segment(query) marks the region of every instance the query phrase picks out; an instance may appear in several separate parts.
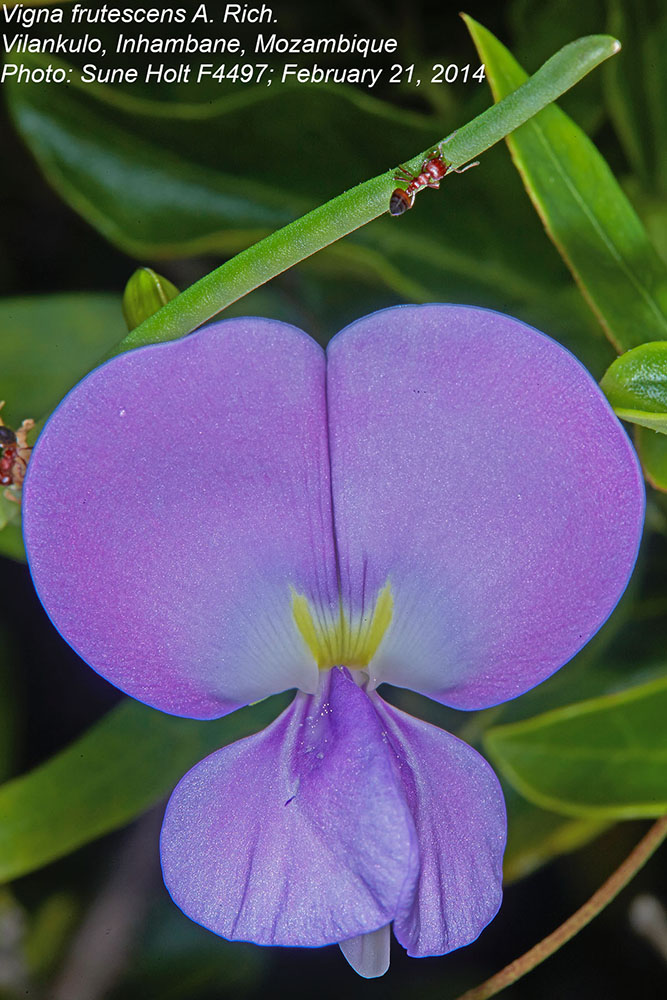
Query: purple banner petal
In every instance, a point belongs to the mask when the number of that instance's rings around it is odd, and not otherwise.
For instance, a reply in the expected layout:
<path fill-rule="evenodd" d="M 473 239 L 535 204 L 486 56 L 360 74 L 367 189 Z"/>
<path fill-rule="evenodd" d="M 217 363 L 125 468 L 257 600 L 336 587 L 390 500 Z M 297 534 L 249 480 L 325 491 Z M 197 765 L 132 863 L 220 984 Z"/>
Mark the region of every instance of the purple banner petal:
<path fill-rule="evenodd" d="M 164 879 L 174 900 L 188 916 L 224 937 L 267 945 L 320 946 L 374 931 L 388 924 L 413 894 L 418 864 L 414 827 L 382 722 L 370 698 L 345 671 L 334 669 L 323 674 L 319 693 L 313 697 L 299 694 L 293 703 L 267 730 L 220 750 L 197 765 L 181 780 L 169 802 L 162 831 L 161 846 Z"/>
<path fill-rule="evenodd" d="M 625 433 L 592 378 L 569 352 L 541 333 L 512 318 L 488 310 L 456 306 L 430 305 L 382 310 L 351 325 L 329 344 L 327 382 L 335 521 L 344 609 L 350 618 L 372 604 L 389 581 L 393 600 L 393 620 L 371 665 L 371 683 L 388 682 L 420 691 L 455 707 L 473 709 L 497 704 L 534 686 L 573 656 L 601 626 L 621 596 L 634 564 L 643 524 L 644 490 L 637 459 Z"/>
<path fill-rule="evenodd" d="M 314 692 L 318 676 L 314 660 L 294 625 L 290 586 L 322 608 L 338 608 L 330 506 L 323 351 L 311 338 L 287 324 L 261 319 L 240 319 L 214 324 L 182 340 L 137 350 L 110 360 L 75 387 L 51 417 L 33 452 L 24 493 L 24 529 L 28 558 L 38 595 L 59 632 L 92 667 L 122 690 L 161 710 L 201 718 L 214 717 L 242 704 L 294 686 Z"/>

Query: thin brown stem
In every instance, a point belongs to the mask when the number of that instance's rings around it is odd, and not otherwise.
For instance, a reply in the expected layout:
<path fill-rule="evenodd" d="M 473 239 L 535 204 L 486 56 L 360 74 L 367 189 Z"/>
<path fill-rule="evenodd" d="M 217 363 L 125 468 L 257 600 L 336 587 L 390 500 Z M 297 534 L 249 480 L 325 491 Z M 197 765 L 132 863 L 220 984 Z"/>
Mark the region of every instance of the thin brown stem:
<path fill-rule="evenodd" d="M 667 836 L 667 815 L 655 823 L 613 874 L 603 884 L 584 905 L 559 927 L 530 950 L 480 985 L 459 996 L 456 1000 L 488 1000 L 518 980 L 546 959 L 573 937 L 608 905 L 629 882 L 653 854 Z"/>

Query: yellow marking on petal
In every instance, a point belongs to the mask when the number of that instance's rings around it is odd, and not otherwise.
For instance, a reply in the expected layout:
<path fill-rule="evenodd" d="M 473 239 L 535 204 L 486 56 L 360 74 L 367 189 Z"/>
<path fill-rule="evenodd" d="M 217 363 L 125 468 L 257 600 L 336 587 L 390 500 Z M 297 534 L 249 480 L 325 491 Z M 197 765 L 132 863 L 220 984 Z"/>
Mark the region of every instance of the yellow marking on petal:
<path fill-rule="evenodd" d="M 320 647 L 318 634 L 318 630 L 313 621 L 308 600 L 305 595 L 298 594 L 292 587 L 292 611 L 295 622 L 301 634 L 312 654 L 315 660 L 319 663 Z"/>
<path fill-rule="evenodd" d="M 299 594 L 292 587 L 292 612 L 296 626 L 320 669 L 328 669 L 335 665 L 343 665 L 352 668 L 365 668 L 376 653 L 392 619 L 393 613 L 393 597 L 389 580 L 378 594 L 372 614 L 349 622 L 341 603 L 337 619 L 324 624 L 314 619 L 310 603 L 305 595 Z"/>
<path fill-rule="evenodd" d="M 363 643 L 364 653 L 364 665 L 368 664 L 375 654 L 393 617 L 393 597 L 390 584 L 388 581 L 379 593 L 376 603 Z"/>

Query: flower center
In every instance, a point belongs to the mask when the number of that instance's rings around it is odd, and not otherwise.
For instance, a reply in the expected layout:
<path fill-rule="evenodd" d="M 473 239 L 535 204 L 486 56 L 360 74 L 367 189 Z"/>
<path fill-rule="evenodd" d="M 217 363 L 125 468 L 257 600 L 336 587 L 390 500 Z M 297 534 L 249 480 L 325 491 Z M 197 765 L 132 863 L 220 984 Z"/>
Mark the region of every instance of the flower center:
<path fill-rule="evenodd" d="M 316 608 L 312 607 L 307 597 L 292 590 L 292 613 L 298 629 L 320 669 L 325 670 L 335 666 L 345 666 L 352 669 L 360 669 L 367 666 L 376 652 L 392 619 L 393 611 L 393 598 L 389 580 L 377 596 L 371 613 L 362 613 L 350 620 L 340 602 L 338 616 L 333 620 L 324 620 Z"/>

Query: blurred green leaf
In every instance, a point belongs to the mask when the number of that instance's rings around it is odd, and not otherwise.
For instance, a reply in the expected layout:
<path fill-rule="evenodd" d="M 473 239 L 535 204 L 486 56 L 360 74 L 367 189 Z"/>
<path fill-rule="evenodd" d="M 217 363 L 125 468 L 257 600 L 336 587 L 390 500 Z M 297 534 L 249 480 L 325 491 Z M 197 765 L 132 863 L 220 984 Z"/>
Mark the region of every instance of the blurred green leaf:
<path fill-rule="evenodd" d="M 569 815 L 603 819 L 659 816 L 667 811 L 667 676 L 625 691 L 561 708 L 522 722 L 491 728 L 485 735 L 485 746 L 490 757 L 510 782 L 528 799 L 541 807 Z"/>
<path fill-rule="evenodd" d="M 18 504 L 8 498 L 3 487 L 0 487 L 0 533 L 8 525 L 13 524 L 20 516 L 20 508 Z"/>
<path fill-rule="evenodd" d="M 5 779 L 12 773 L 17 747 L 17 741 L 20 715 L 15 682 L 15 669 L 14 664 L 15 652 L 8 631 L 0 624 L 0 781 Z"/>
<path fill-rule="evenodd" d="M 667 339 L 667 269 L 650 242 L 640 220 L 616 181 L 606 162 L 583 132 L 558 107 L 550 106 L 507 139 L 512 156 L 532 200 L 548 231 L 608 335 L 620 352 L 646 341 Z M 486 70 L 496 101 L 511 92 L 526 79 L 526 74 L 509 52 L 492 34 L 471 19 L 465 19 Z"/>
<path fill-rule="evenodd" d="M 642 186 L 635 175 L 624 177 L 623 182 L 624 189 L 640 215 L 650 239 L 663 261 L 667 263 L 667 200 L 664 195 L 652 193 L 648 188 Z"/>
<path fill-rule="evenodd" d="M 123 702 L 72 745 L 30 773 L 0 786 L 0 881 L 8 881 L 32 871 L 98 837 L 125 824 L 169 793 L 185 772 L 205 755 L 268 724 L 285 702 L 285 696 L 277 696 L 211 723 L 169 716 L 130 700 Z"/>
<path fill-rule="evenodd" d="M 615 412 L 622 419 L 667 434 L 667 342 L 657 341 L 642 345 L 627 352 L 615 360 L 605 374 L 600 384 Z"/>
<path fill-rule="evenodd" d="M 231 254 L 365 178 L 370 170 L 375 173 L 438 137 L 436 120 L 400 112 L 350 88 L 317 88 L 317 97 L 308 86 L 272 88 L 256 87 L 207 103 L 165 102 L 136 97 L 115 87 L 81 84 L 75 71 L 70 86 L 62 88 L 27 84 L 8 86 L 9 106 L 17 126 L 49 180 L 64 199 L 112 242 L 134 255 L 152 259 L 214 251 Z M 40 56 L 25 56 L 31 64 L 40 65 Z"/>
<path fill-rule="evenodd" d="M 134 954 L 134 960 L 119 985 L 110 994 L 111 1000 L 144 1000 L 155 997 L 161 1000 L 191 1000 L 202 997 L 240 998 L 251 992 L 254 996 L 263 995 L 256 991 L 267 967 L 270 952 L 255 945 L 221 939 L 187 918 L 163 893 L 150 912 Z"/>
<path fill-rule="evenodd" d="M 542 809 L 527 800 L 508 784 L 503 783 L 508 817 L 508 837 L 503 866 L 503 880 L 505 884 L 521 879 L 559 855 L 573 851 L 587 843 L 608 827 L 609 821 L 602 819 L 593 819 L 565 816 Z"/>
<path fill-rule="evenodd" d="M 599 34 L 584 37 L 568 43 L 552 56 L 529 78 L 526 74 L 517 86 L 509 89 L 502 100 L 497 102 L 496 113 L 492 106 L 460 128 L 443 142 L 440 148 L 445 159 L 455 168 L 462 166 L 516 129 L 546 106 L 560 97 L 598 65 L 620 51 L 620 43 L 612 36 Z M 467 15 L 462 15 L 467 24 L 472 21 Z"/>
<path fill-rule="evenodd" d="M 662 434 L 654 430 L 639 426 L 635 430 L 635 443 L 646 478 L 652 486 L 662 492 L 667 492 L 667 438 Z"/>
<path fill-rule="evenodd" d="M 0 367 L 0 398 L 7 401 L 2 415 L 10 426 L 17 427 L 26 416 L 38 419 L 48 413 L 62 397 L 103 355 L 124 333 L 120 299 L 109 295 L 87 294 L 64 294 L 0 300 L 0 335 L 2 342 L 2 363 Z"/>
<path fill-rule="evenodd" d="M 7 497 L 4 488 L 0 488 L 0 555 L 18 561 L 26 562 L 22 536 L 20 505 Z"/>
<path fill-rule="evenodd" d="M 614 407 L 616 414 L 622 420 L 651 429 L 656 432 L 667 434 L 667 412 L 662 414 L 646 411 L 618 408 Z"/>
<path fill-rule="evenodd" d="M 549 55 L 553 48 L 564 45 L 573 38 L 597 32 L 606 21 L 606 0 L 589 0 L 585 3 L 574 4 L 569 0 L 510 0 L 506 15 L 511 26 L 512 50 L 519 61 L 540 62 Z M 588 134 L 600 124 L 601 117 L 605 112 L 602 96 L 602 74 L 591 74 L 581 85 L 564 95 L 562 105 L 569 115 L 574 116 Z M 611 35 L 624 41 L 625 36 L 610 29 Z"/>
<path fill-rule="evenodd" d="M 609 0 L 609 27 L 624 41 L 625 51 L 606 68 L 607 100 L 614 124 L 629 160 L 644 186 L 662 192 L 667 191 L 667 73 L 664 56 L 667 45 L 667 9 L 661 0 Z"/>
<path fill-rule="evenodd" d="M 60 964 L 65 946 L 80 917 L 80 906 L 74 896 L 64 892 L 56 892 L 45 899 L 36 910 L 29 923 L 24 948 L 26 962 L 32 976 L 43 979 Z"/>

